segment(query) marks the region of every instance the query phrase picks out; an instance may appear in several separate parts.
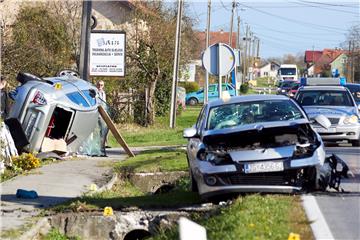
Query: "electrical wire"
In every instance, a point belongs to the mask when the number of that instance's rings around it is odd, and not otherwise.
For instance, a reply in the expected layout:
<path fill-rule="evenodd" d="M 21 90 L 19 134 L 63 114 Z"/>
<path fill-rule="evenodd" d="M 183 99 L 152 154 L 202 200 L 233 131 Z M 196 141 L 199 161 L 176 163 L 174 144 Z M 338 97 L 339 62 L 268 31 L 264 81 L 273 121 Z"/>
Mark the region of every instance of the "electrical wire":
<path fill-rule="evenodd" d="M 304 6 L 312 7 L 314 8 L 318 8 L 331 11 L 340 12 L 349 13 L 355 15 L 359 14 L 358 13 L 350 11 L 340 9 L 336 9 L 319 6 L 316 6 L 308 4 L 306 1 L 297 0 L 297 2 L 291 2 L 297 4 Z"/>
<path fill-rule="evenodd" d="M 300 21 L 295 19 L 292 19 L 281 16 L 264 11 L 250 6 L 245 4 L 239 3 L 241 5 L 248 8 L 253 10 L 264 14 L 267 15 L 281 19 L 284 21 L 295 23 L 302 25 L 306 24 L 307 25 L 310 27 L 319 29 L 325 31 L 331 31 L 339 33 L 344 33 L 343 29 L 333 27 L 325 26 L 307 22 Z"/>

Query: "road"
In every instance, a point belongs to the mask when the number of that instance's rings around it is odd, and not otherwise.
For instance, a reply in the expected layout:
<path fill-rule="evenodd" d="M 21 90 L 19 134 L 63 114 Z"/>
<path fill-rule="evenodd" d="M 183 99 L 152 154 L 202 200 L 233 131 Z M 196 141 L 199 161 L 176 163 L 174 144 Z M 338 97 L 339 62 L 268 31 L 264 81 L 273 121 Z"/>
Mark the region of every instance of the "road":
<path fill-rule="evenodd" d="M 345 191 L 344 193 L 333 192 L 321 194 L 314 194 L 317 203 L 321 211 L 334 238 L 343 240 L 360 239 L 360 148 L 352 147 L 327 147 L 326 150 L 328 154 L 335 153 L 347 163 L 350 169 L 349 178 L 342 181 L 342 186 Z"/>

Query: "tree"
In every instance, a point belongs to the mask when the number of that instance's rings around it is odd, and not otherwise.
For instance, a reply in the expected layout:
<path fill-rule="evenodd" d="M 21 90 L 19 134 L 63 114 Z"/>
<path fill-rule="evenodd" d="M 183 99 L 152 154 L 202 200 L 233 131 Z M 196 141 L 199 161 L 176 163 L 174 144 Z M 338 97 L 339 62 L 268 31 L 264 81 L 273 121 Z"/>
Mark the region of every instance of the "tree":
<path fill-rule="evenodd" d="M 41 76 L 54 76 L 57 72 L 65 67 L 70 65 L 71 61 L 71 42 L 64 19 L 53 14 L 42 4 L 37 4 L 32 6 L 28 6 L 24 5 L 19 12 L 15 21 L 9 37 L 4 45 L 3 54 L 3 64 L 4 74 L 8 77 L 9 81 L 13 86 L 16 74 L 20 71 L 30 72 L 30 73 Z"/>
<path fill-rule="evenodd" d="M 347 70 L 348 74 L 347 78 L 352 82 L 360 83 L 360 25 L 354 25 L 349 29 L 345 43 L 342 44 L 344 49 L 348 49 L 348 53 Z"/>
<path fill-rule="evenodd" d="M 136 12 L 132 24 L 128 26 L 127 32 L 128 40 L 127 46 L 128 72 L 127 80 L 129 81 L 131 86 L 143 92 L 145 105 L 144 114 L 141 118 L 143 125 L 150 125 L 154 123 L 156 113 L 162 115 L 166 113 L 170 105 L 171 86 L 173 62 L 176 22 L 176 13 L 173 8 L 168 9 L 159 1 L 145 2 L 146 11 L 140 10 Z M 192 20 L 185 16 L 182 21 L 181 62 L 185 64 L 193 55 L 197 40 L 193 37 Z"/>

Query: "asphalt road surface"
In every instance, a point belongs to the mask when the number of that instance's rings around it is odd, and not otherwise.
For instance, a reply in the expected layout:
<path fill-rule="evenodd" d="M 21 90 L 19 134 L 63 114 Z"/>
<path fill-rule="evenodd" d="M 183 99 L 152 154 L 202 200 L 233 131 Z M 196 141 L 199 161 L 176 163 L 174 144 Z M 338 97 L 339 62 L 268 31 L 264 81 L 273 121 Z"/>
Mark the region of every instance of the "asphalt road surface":
<path fill-rule="evenodd" d="M 319 207 L 334 238 L 343 240 L 360 239 L 360 148 L 347 146 L 337 147 L 328 146 L 326 149 L 327 154 L 335 153 L 345 161 L 349 167 L 349 178 L 343 180 L 341 185 L 345 192 L 342 193 L 334 191 L 324 193 L 314 194 Z"/>

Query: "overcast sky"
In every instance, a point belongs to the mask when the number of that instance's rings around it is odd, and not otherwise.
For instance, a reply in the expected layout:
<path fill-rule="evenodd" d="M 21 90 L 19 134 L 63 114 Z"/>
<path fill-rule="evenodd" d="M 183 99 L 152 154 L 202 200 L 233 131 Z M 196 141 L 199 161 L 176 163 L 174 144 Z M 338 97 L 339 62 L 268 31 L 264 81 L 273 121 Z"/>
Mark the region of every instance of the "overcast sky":
<path fill-rule="evenodd" d="M 237 16 L 240 16 L 241 22 L 241 34 L 243 35 L 247 23 L 256 36 L 260 38 L 261 43 L 260 54 L 262 58 L 273 57 L 280 57 L 288 53 L 295 54 L 302 53 L 306 50 L 329 48 L 339 47 L 341 43 L 345 41 L 345 36 L 349 28 L 356 24 L 360 24 L 359 9 L 359 1 L 319 1 L 315 0 L 265 1 L 241 1 L 237 0 L 238 5 L 234 19 L 234 30 L 236 30 Z M 221 29 L 229 32 L 230 26 L 231 8 L 232 0 L 212 0 L 211 31 L 217 31 Z M 195 18 L 197 23 L 196 28 L 203 31 L 206 27 L 207 9 L 207 1 L 184 0 L 187 7 L 185 12 Z"/>

